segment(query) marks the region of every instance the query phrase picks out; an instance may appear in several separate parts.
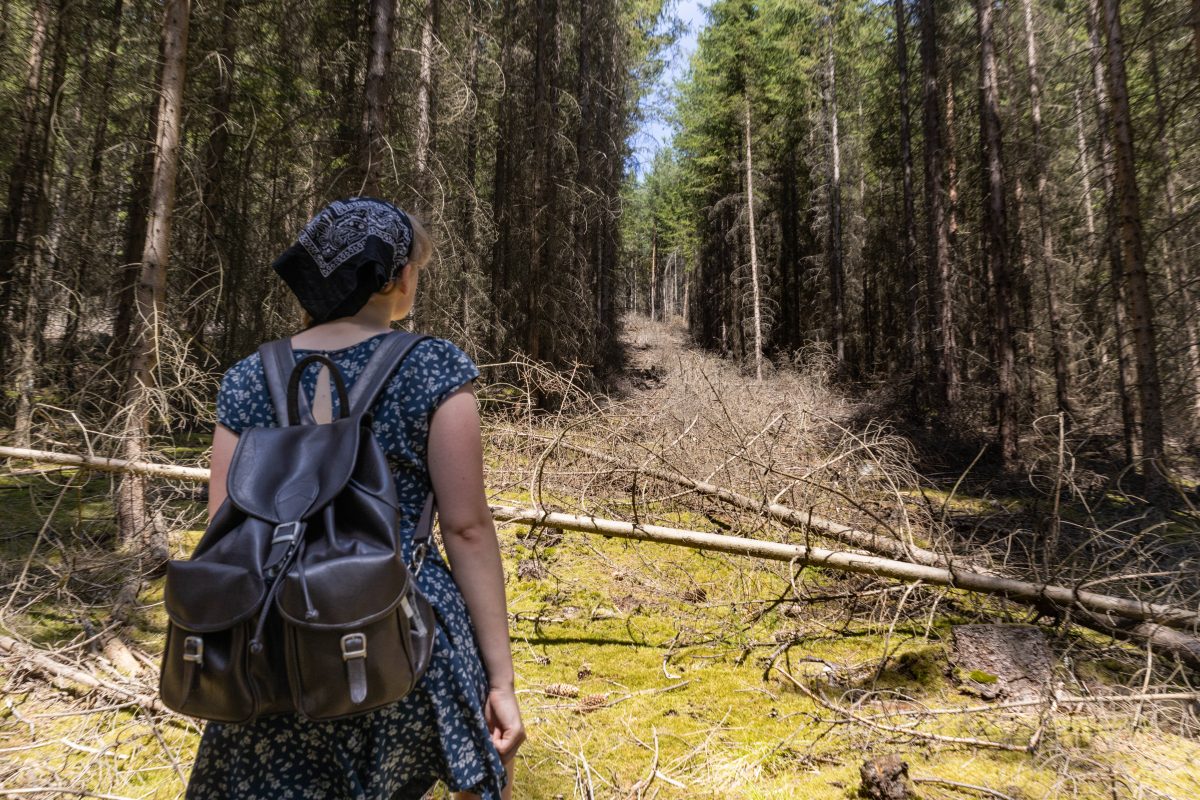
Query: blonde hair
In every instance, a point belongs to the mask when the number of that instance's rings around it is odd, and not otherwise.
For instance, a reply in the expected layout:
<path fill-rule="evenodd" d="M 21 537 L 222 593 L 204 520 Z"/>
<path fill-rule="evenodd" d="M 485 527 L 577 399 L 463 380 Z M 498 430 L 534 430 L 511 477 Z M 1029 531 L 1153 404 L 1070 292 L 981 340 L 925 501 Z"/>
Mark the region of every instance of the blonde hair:
<path fill-rule="evenodd" d="M 419 217 L 409 212 L 405 212 L 411 224 L 413 235 L 407 265 L 419 270 L 427 266 L 431 260 L 434 252 L 434 247 L 432 239 Z M 308 328 L 314 324 L 314 320 L 306 310 L 302 309 L 301 314 L 302 328 Z"/>

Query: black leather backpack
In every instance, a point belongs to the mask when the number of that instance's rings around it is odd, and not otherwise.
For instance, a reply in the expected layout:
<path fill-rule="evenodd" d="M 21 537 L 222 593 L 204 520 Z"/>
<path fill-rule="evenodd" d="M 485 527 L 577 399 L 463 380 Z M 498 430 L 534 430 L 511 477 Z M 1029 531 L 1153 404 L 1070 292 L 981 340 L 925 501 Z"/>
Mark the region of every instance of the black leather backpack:
<path fill-rule="evenodd" d="M 386 458 L 372 432 L 369 409 L 395 369 L 423 336 L 398 331 L 384 338 L 348 395 L 338 367 L 324 355 L 309 355 L 296 364 L 287 338 L 260 347 L 268 387 L 282 427 L 246 429 L 240 437 L 228 472 L 228 497 L 212 519 L 190 560 L 169 562 L 164 596 L 169 622 L 160 678 L 160 695 L 165 705 L 181 713 L 214 721 L 243 723 L 265 714 L 294 711 L 320 721 L 354 715 L 394 702 L 409 693 L 428 666 L 433 647 L 434 613 L 414 582 L 430 542 L 435 505 L 431 491 L 416 528 L 412 564 L 403 561 L 397 494 Z M 340 401 L 340 419 L 317 425 L 299 385 L 303 370 L 316 361 L 329 366 Z"/>

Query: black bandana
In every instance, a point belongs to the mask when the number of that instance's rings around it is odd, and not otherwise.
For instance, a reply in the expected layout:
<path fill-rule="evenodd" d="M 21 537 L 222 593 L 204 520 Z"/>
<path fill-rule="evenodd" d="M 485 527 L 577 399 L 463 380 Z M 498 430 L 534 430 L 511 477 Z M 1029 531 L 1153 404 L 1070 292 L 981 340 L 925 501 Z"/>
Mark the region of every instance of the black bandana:
<path fill-rule="evenodd" d="M 295 242 L 271 266 L 287 284 L 316 323 L 351 315 L 361 309 L 372 295 L 398 274 L 408 262 L 413 240 L 413 227 L 406 213 L 389 203 L 372 198 L 357 197 L 332 202 L 306 224 Z"/>

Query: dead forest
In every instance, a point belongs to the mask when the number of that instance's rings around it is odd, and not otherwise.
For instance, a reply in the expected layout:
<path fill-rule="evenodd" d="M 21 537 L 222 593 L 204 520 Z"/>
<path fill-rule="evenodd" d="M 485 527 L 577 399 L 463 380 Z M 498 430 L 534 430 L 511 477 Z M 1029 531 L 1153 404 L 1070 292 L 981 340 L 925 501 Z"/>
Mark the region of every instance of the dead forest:
<path fill-rule="evenodd" d="M 269 265 L 326 201 L 359 194 L 392 199 L 422 218 L 437 247 L 406 328 L 451 338 L 478 363 L 487 488 L 503 552 L 518 692 L 530 737 L 517 760 L 516 798 L 659 798 L 1196 798 L 1200 787 L 1200 291 L 1200 3 L 1195 0 L 891 0 L 424 0 L 314 3 L 271 0 L 2 0 L 0 13 L 0 171 L 0 458 L 0 797 L 182 798 L 202 723 L 168 711 L 157 698 L 165 560 L 187 557 L 203 531 L 216 390 L 224 370 L 265 340 L 300 330 L 301 310 Z M 645 157 L 646 132 L 656 122 L 670 131 Z"/>

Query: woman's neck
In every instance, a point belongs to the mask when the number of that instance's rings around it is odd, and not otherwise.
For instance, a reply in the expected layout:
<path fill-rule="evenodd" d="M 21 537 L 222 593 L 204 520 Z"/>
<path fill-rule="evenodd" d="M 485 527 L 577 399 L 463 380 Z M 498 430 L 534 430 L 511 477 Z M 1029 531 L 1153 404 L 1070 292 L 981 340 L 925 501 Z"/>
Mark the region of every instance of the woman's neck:
<path fill-rule="evenodd" d="M 358 343 L 374 335 L 391 330 L 390 308 L 383 308 L 384 304 L 369 302 L 354 315 L 340 318 L 316 325 L 297 334 L 292 337 L 293 346 L 314 349 L 338 349 Z"/>

